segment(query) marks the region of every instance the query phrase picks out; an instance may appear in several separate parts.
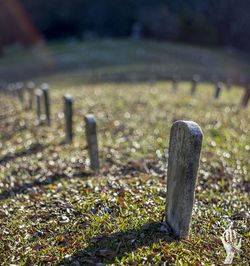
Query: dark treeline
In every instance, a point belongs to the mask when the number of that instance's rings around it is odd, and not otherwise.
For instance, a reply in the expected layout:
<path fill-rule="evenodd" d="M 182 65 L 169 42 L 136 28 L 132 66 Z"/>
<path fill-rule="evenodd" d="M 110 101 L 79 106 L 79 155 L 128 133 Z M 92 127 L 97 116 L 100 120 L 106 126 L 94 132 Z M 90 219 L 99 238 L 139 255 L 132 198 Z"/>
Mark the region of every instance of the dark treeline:
<path fill-rule="evenodd" d="M 73 36 L 81 38 L 88 37 L 124 37 L 134 35 L 150 38 L 165 40 L 181 41 L 205 45 L 212 45 L 231 46 L 243 50 L 250 50 L 250 0 L 208 0 L 204 1 L 198 0 L 69 0 L 20 0 L 30 15 L 32 20 L 42 34 L 48 39 L 63 38 Z"/>

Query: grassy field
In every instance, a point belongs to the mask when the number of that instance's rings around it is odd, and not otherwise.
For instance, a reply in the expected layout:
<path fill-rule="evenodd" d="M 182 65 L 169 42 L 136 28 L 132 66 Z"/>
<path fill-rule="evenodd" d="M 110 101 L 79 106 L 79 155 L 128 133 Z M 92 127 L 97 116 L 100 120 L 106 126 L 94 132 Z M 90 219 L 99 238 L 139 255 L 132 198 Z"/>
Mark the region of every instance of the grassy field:
<path fill-rule="evenodd" d="M 118 40 L 106 40 L 98 41 L 80 42 L 75 41 L 50 43 L 44 47 L 39 47 L 27 51 L 13 47 L 5 50 L 4 56 L 0 58 L 0 78 L 11 81 L 14 80 L 33 79 L 40 76 L 42 81 L 47 80 L 49 75 L 53 80 L 60 80 L 62 76 L 70 78 L 79 83 L 88 81 L 95 82 L 98 80 L 105 81 L 122 81 L 126 80 L 130 81 L 151 79 L 164 80 L 175 75 L 180 78 L 189 78 L 195 73 L 200 74 L 205 80 L 230 78 L 236 81 L 244 81 L 250 71 L 250 56 L 236 51 L 221 49 L 210 49 L 175 43 L 144 41 Z"/>
<path fill-rule="evenodd" d="M 249 219 L 250 163 L 250 108 L 240 109 L 239 104 L 243 91 L 234 85 L 230 91 L 224 88 L 220 99 L 213 100 L 214 86 L 205 82 L 199 85 L 195 96 L 190 96 L 190 82 L 180 82 L 176 93 L 172 92 L 170 82 L 160 79 L 163 70 L 173 74 L 185 72 L 191 75 L 197 70 L 212 73 L 211 66 L 187 59 L 193 54 L 201 54 L 209 58 L 221 58 L 219 65 L 226 64 L 229 70 L 235 61 L 243 72 L 249 67 L 245 61 L 222 52 L 190 47 L 176 47 L 172 44 L 143 43 L 144 50 L 148 49 L 141 60 L 134 56 L 143 44 L 125 41 L 109 42 L 87 43 L 82 46 L 84 63 L 76 68 L 66 67 L 55 74 L 44 72 L 42 76 L 34 80 L 38 84 L 42 82 L 49 82 L 51 89 L 52 126 L 48 127 L 39 125 L 34 111 L 25 111 L 15 99 L 1 95 L 0 100 L 0 260 L 1 265 L 103 265 L 107 264 L 128 265 L 222 265 L 226 254 L 220 238 L 225 230 L 232 226 L 242 238 L 241 252 L 235 255 L 234 265 L 248 265 L 250 245 Z M 177 241 L 167 234 L 163 223 L 165 210 L 167 162 L 170 130 L 172 123 L 178 119 L 193 120 L 202 127 L 204 138 L 193 216 L 191 236 L 188 240 Z M 84 116 L 92 112 L 97 118 L 101 165 L 100 176 L 93 176 L 90 171 L 84 129 Z M 69 92 L 74 98 L 74 140 L 72 145 L 64 144 L 64 124 L 62 96 Z M 0 71 L 4 72 L 8 66 L 14 74 L 21 61 L 35 63 L 32 55 L 22 53 L 15 57 L 11 54 L 0 60 Z M 63 60 L 70 49 L 69 45 L 53 44 L 48 49 L 54 58 Z M 166 60 L 181 52 L 180 61 Z M 163 57 L 159 57 L 159 51 L 165 51 Z M 106 55 L 102 63 L 99 57 Z"/>

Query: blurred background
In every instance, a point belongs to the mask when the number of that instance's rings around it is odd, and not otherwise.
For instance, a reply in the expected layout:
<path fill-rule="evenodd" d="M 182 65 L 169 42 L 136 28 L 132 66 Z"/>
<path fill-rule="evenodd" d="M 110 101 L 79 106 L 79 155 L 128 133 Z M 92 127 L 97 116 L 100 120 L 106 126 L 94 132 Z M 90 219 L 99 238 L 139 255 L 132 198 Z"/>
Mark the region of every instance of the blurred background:
<path fill-rule="evenodd" d="M 147 39 L 164 42 L 185 43 L 205 47 L 222 49 L 229 52 L 250 54 L 250 0 L 209 0 L 205 1 L 193 0 L 109 0 L 19 0 L 0 0 L 0 57 L 8 56 L 10 47 L 13 49 L 29 47 L 43 47 L 46 42 L 63 40 L 69 42 L 77 42 L 101 39 L 130 38 L 134 40 L 143 40 Z M 13 74 L 13 77 L 21 78 L 26 76 Z M 5 72 L 0 70 L 3 78 L 7 78 Z M 42 57 L 48 63 L 44 50 Z"/>

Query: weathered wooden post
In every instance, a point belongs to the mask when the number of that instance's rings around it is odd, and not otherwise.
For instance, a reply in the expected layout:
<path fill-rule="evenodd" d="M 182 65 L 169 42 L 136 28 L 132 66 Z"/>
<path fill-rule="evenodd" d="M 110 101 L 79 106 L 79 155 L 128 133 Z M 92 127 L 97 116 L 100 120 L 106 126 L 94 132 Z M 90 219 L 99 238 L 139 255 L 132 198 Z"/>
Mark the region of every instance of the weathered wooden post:
<path fill-rule="evenodd" d="M 241 102 L 241 106 L 244 108 L 246 108 L 250 99 L 250 85 L 246 86 L 244 95 L 243 96 Z"/>
<path fill-rule="evenodd" d="M 194 201 L 194 194 L 197 177 L 203 135 L 199 125 L 191 121 L 176 121 L 173 125 L 171 129 L 168 164 L 167 183 L 167 196 L 166 201 L 167 205 L 166 216 L 166 220 L 168 224 L 177 238 L 188 238 L 189 234 L 192 212 Z"/>
<path fill-rule="evenodd" d="M 38 88 L 35 92 L 36 102 L 36 106 L 37 118 L 39 122 L 41 118 L 41 105 L 42 91 L 39 89 Z"/>
<path fill-rule="evenodd" d="M 25 103 L 24 99 L 24 95 L 23 84 L 20 82 L 18 82 L 15 87 L 16 87 L 18 98 L 20 102 L 22 105 L 23 108 Z"/>
<path fill-rule="evenodd" d="M 217 84 L 216 82 L 215 89 L 214 98 L 217 99 L 219 98 L 222 88 L 222 84 L 223 83 L 219 82 Z"/>
<path fill-rule="evenodd" d="M 192 78 L 191 89 L 190 94 L 193 95 L 196 93 L 197 83 L 198 83 L 200 79 L 199 75 L 195 74 L 195 76 L 194 74 Z"/>
<path fill-rule="evenodd" d="M 35 84 L 32 82 L 28 82 L 27 86 L 28 100 L 28 104 L 27 108 L 30 110 L 32 110 L 33 106 L 34 94 Z"/>
<path fill-rule="evenodd" d="M 29 92 L 27 86 L 24 86 L 23 90 L 24 104 L 23 105 L 25 110 L 29 110 Z"/>
<path fill-rule="evenodd" d="M 47 125 L 50 126 L 51 122 L 50 112 L 50 108 L 49 93 L 49 88 L 48 84 L 44 83 L 44 85 L 43 83 L 41 87 L 43 94 L 44 106 L 46 118 Z"/>
<path fill-rule="evenodd" d="M 96 120 L 94 116 L 95 115 L 89 114 L 85 116 L 85 123 L 86 127 L 85 128 L 86 132 L 86 136 L 89 154 L 90 160 L 90 165 L 92 170 L 96 173 L 100 172 L 99 171 L 99 154 L 98 150 L 97 131 Z"/>
<path fill-rule="evenodd" d="M 177 91 L 177 79 L 178 78 L 174 77 L 172 79 L 172 92 L 176 93 Z"/>
<path fill-rule="evenodd" d="M 65 95 L 64 98 L 64 108 L 65 126 L 65 133 L 66 141 L 67 143 L 71 143 L 73 138 L 73 117 L 72 119 L 73 113 L 73 107 L 72 109 L 73 101 L 73 97 L 69 95 Z"/>

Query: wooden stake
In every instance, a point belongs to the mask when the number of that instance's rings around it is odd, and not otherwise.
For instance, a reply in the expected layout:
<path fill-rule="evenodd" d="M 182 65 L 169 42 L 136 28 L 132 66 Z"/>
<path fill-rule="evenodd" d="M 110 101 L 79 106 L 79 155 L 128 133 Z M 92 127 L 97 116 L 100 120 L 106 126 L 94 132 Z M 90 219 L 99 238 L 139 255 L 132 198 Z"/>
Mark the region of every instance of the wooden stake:
<path fill-rule="evenodd" d="M 166 220 L 168 224 L 177 238 L 188 238 L 189 234 L 192 212 L 194 201 L 194 194 L 196 182 L 203 136 L 200 127 L 195 123 L 191 121 L 176 121 L 173 125 L 171 129 L 168 164 L 167 183 L 167 200 Z"/>

